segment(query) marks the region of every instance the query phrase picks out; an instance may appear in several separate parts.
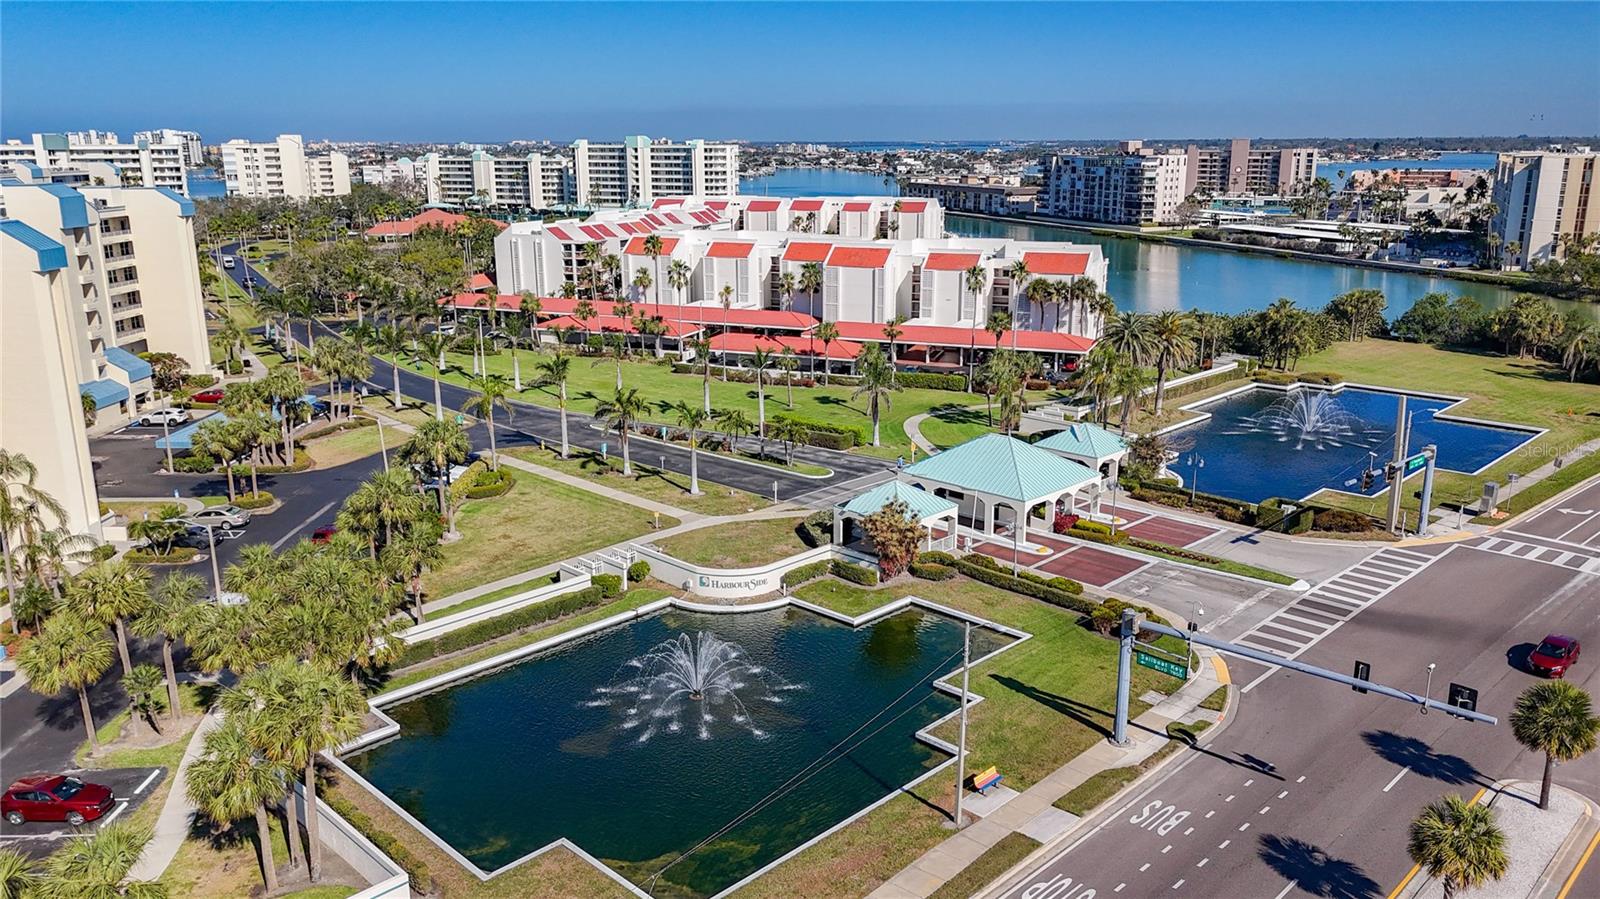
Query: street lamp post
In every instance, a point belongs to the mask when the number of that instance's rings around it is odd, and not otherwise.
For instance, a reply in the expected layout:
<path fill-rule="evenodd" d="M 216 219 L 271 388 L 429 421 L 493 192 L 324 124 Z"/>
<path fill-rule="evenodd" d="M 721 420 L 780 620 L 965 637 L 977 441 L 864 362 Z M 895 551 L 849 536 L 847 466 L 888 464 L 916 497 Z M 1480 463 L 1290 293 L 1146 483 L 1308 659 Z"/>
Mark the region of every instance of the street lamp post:
<path fill-rule="evenodd" d="M 1429 663 L 1427 667 L 1427 678 L 1424 695 L 1425 700 L 1431 699 L 1431 681 L 1436 667 L 1436 663 Z M 1428 714 L 1428 707 L 1425 701 L 1420 710 L 1422 715 Z"/>
<path fill-rule="evenodd" d="M 1191 475 L 1191 495 L 1190 500 L 1192 505 L 1194 504 L 1197 491 L 1197 480 L 1198 470 L 1203 468 L 1205 464 L 1204 458 L 1198 453 L 1190 453 Z"/>
<path fill-rule="evenodd" d="M 214 523 L 207 522 L 206 527 L 208 538 L 208 547 L 213 577 L 213 595 L 220 601 L 222 589 L 220 579 L 220 573 L 217 558 L 214 528 Z"/>
<path fill-rule="evenodd" d="M 957 760 L 957 779 L 955 787 L 954 820 L 954 827 L 959 830 L 963 827 L 963 798 L 965 775 L 964 765 L 968 714 L 967 710 L 969 698 L 970 642 L 972 623 L 967 619 L 964 629 L 961 696 L 960 701 L 960 717 Z"/>
<path fill-rule="evenodd" d="M 170 439 L 170 430 L 167 416 L 162 416 L 162 423 L 164 439 L 163 440 L 165 450 L 166 462 L 166 467 L 168 474 L 173 473 L 174 469 L 174 463 L 172 449 Z M 168 403 L 170 408 L 170 396 Z"/>
<path fill-rule="evenodd" d="M 380 449 L 385 473 L 390 472 L 390 467 L 389 458 L 387 454 L 386 441 L 381 418 L 377 416 L 372 416 L 377 426 L 380 443 Z"/>

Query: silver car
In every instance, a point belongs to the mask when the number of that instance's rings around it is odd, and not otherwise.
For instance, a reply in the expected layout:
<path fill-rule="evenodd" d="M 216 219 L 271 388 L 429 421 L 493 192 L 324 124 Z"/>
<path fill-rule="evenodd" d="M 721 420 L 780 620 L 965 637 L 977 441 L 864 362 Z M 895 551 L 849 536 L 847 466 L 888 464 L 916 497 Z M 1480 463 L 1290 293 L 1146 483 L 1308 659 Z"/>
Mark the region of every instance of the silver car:
<path fill-rule="evenodd" d="M 185 516 L 185 520 L 196 525 L 229 528 L 240 528 L 246 526 L 251 520 L 251 512 L 233 505 L 219 505 L 205 508 Z"/>

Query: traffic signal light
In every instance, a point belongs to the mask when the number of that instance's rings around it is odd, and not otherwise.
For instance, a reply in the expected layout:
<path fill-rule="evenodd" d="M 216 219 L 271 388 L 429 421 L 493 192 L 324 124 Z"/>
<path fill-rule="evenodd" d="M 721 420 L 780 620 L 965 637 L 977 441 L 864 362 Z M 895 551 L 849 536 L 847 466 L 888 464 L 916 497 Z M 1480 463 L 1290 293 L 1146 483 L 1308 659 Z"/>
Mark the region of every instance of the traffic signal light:
<path fill-rule="evenodd" d="M 1354 665 L 1353 677 L 1362 681 L 1370 680 L 1370 676 L 1371 668 L 1370 664 L 1363 661 L 1357 660 Z M 1369 692 L 1366 688 L 1359 686 L 1353 685 L 1352 688 L 1356 692 L 1364 694 Z"/>
<path fill-rule="evenodd" d="M 1450 683 L 1449 688 L 1447 702 L 1450 706 L 1470 711 L 1475 711 L 1478 697 L 1478 690 L 1455 683 Z"/>
<path fill-rule="evenodd" d="M 1372 489 L 1374 485 L 1376 472 L 1371 469 L 1367 469 L 1362 472 L 1361 479 L 1361 490 L 1364 492 Z"/>

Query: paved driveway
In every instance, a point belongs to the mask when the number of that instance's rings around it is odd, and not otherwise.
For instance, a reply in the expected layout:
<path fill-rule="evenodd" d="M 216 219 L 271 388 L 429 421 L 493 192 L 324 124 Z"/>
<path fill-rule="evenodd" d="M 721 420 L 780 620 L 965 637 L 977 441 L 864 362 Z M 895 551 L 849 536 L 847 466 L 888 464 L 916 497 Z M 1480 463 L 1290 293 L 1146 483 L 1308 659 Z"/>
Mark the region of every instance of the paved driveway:
<path fill-rule="evenodd" d="M 74 828 L 62 822 L 29 822 L 14 827 L 0 818 L 0 847 L 13 849 L 34 858 L 42 858 L 55 850 L 64 841 L 80 833 L 92 833 L 98 828 L 128 815 L 151 795 L 169 774 L 166 768 L 145 768 L 94 769 L 70 772 L 86 781 L 110 787 L 115 798 L 116 807 L 102 819 L 85 824 L 82 828 Z M 8 771 L 5 778 L 9 781 L 33 771 Z"/>

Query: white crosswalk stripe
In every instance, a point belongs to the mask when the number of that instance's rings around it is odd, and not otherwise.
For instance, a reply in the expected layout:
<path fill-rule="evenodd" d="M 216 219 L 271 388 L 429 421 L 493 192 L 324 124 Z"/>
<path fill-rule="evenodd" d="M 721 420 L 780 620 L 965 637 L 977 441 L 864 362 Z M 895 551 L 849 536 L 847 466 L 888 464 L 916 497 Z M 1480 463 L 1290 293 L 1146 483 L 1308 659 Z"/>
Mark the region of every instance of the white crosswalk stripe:
<path fill-rule="evenodd" d="M 1600 567 L 1600 550 L 1594 555 L 1491 535 L 1478 544 L 1464 544 L 1467 548 L 1494 553 L 1572 570 L 1593 571 Z"/>
<path fill-rule="evenodd" d="M 1407 550 L 1387 549 L 1364 560 L 1329 579 L 1293 603 L 1267 617 L 1235 641 L 1253 648 L 1295 658 L 1345 623 L 1432 564 L 1439 557 Z"/>

